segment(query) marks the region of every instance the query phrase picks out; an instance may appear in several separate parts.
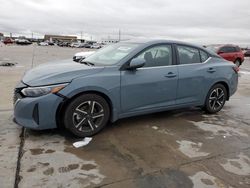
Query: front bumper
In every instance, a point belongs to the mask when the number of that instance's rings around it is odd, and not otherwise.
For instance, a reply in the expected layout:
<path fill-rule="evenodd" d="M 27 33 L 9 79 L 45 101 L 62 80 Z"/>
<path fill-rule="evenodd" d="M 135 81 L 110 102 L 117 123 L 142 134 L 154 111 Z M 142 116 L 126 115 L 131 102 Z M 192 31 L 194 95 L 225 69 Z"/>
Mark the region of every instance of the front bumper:
<path fill-rule="evenodd" d="M 14 119 L 17 124 L 22 126 L 28 128 L 39 130 L 56 128 L 57 127 L 56 122 L 56 116 L 57 110 L 60 104 L 63 100 L 63 98 L 54 94 L 49 94 L 40 97 L 36 97 L 32 98 L 30 97 L 18 98 L 15 103 L 14 106 Z"/>

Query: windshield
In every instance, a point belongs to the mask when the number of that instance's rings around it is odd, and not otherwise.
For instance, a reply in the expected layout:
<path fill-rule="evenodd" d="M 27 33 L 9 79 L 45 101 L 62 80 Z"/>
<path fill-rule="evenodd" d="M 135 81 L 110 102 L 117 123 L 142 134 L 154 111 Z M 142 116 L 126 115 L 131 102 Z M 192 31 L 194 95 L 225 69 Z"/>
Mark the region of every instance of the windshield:
<path fill-rule="evenodd" d="M 95 65 L 113 65 L 117 63 L 122 59 L 125 57 L 139 45 L 140 44 L 126 43 L 116 43 L 118 44 L 110 45 L 108 46 L 100 50 L 99 50 L 92 55 L 83 60 L 90 63 L 91 63 Z"/>

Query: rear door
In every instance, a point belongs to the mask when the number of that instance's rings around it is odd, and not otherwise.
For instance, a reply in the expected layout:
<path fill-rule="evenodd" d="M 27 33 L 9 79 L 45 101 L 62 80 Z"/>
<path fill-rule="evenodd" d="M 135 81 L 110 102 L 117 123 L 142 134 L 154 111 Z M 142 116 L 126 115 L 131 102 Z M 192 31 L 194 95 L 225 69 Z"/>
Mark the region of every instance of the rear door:
<path fill-rule="evenodd" d="M 193 47 L 181 45 L 176 45 L 176 49 L 178 60 L 179 65 L 178 66 L 178 72 L 179 78 L 177 90 L 177 95 L 176 104 L 181 104 L 179 105 L 188 104 L 197 104 L 201 103 L 204 97 L 205 93 L 205 89 L 206 85 L 207 77 L 211 77 L 215 70 L 209 70 L 209 68 L 203 63 L 209 58 L 208 54 L 204 51 Z"/>
<path fill-rule="evenodd" d="M 173 59 L 172 46 L 168 44 L 163 44 L 148 48 L 140 53 L 134 58 L 143 58 L 146 62 L 144 67 L 133 70 L 125 70 L 121 71 L 121 105 L 123 113 L 127 113 L 131 111 L 143 111 L 161 107 L 164 107 L 175 104 L 178 76 L 177 67 L 174 65 L 173 67 Z"/>

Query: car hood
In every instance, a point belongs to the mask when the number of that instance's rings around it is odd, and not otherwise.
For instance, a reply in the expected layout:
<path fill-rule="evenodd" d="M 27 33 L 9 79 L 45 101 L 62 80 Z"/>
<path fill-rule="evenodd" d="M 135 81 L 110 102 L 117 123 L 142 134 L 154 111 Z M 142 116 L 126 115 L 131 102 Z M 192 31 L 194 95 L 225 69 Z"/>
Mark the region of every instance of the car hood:
<path fill-rule="evenodd" d="M 23 82 L 24 83 L 30 86 L 38 86 L 55 84 L 62 83 L 70 82 L 75 78 L 97 73 L 103 70 L 105 68 L 103 67 L 99 67 L 89 66 L 71 61 L 63 61 L 59 62 L 55 62 L 48 64 L 44 64 L 36 67 L 26 72 L 22 80 Z"/>

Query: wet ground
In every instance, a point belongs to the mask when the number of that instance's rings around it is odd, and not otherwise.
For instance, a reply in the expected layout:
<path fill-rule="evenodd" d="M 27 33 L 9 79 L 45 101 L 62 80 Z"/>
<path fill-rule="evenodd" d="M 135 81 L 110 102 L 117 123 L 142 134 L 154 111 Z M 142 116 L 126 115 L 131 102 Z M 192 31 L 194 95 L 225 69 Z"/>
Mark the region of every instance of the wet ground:
<path fill-rule="evenodd" d="M 185 109 L 165 112 L 132 118 L 124 119 L 109 125 L 86 146 L 76 149 L 72 144 L 78 140 L 63 130 L 35 131 L 23 130 L 12 122 L 12 92 L 13 88 L 24 72 L 31 66 L 33 46 L 25 47 L 10 46 L 0 48 L 0 61 L 6 60 L 19 63 L 14 67 L 0 67 L 0 86 L 1 90 L 0 107 L 0 168 L 0 181 L 3 187 L 13 187 L 15 182 L 21 187 L 113 187 L 136 187 L 149 188 L 153 187 L 212 188 L 216 187 L 221 188 L 241 187 L 246 188 L 250 187 L 250 60 L 247 60 L 241 68 L 238 91 L 225 106 L 221 112 L 215 115 L 208 115 L 197 108 Z M 35 47 L 34 66 L 44 62 L 60 59 L 71 58 L 74 53 L 79 51 L 78 49 L 51 47 Z"/>

